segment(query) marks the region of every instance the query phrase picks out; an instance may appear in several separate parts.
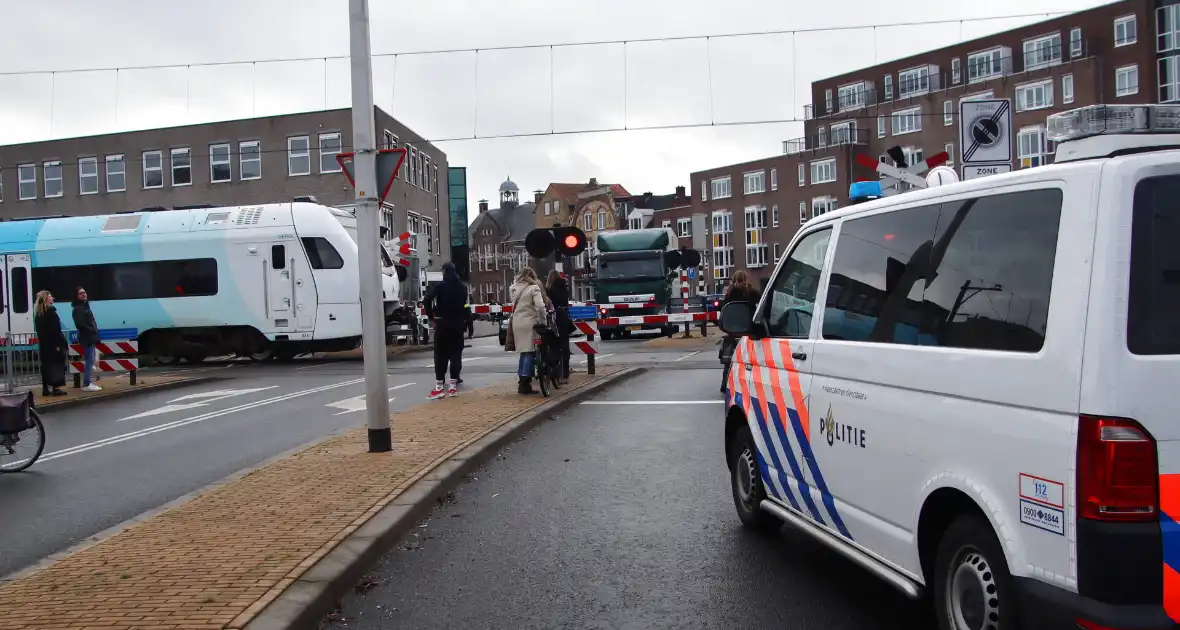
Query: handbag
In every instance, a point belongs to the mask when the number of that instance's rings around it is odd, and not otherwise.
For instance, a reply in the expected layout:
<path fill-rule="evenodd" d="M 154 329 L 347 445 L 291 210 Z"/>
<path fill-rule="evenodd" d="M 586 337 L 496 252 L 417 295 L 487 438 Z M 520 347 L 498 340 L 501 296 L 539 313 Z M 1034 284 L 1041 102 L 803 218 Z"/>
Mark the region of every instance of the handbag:
<path fill-rule="evenodd" d="M 34 395 L 32 390 L 24 393 L 0 395 L 0 435 L 7 434 L 16 434 L 34 427 L 30 411 L 34 402 Z"/>
<path fill-rule="evenodd" d="M 504 348 L 506 352 L 516 352 L 515 338 L 513 330 L 512 320 L 516 313 L 520 300 L 527 289 L 527 286 L 518 296 L 513 305 L 511 314 L 509 317 L 509 323 L 506 333 Z"/>

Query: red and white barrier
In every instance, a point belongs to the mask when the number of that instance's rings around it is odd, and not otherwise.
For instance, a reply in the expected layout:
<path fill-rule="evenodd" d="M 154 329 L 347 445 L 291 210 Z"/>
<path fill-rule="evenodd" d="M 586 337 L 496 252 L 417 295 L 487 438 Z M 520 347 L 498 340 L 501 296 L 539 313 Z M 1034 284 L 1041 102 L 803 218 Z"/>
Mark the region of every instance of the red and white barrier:
<path fill-rule="evenodd" d="M 611 327 L 625 325 L 660 324 L 690 322 L 717 321 L 717 312 L 680 313 L 674 314 L 613 317 L 600 318 L 597 323 L 601 326 Z"/>
<path fill-rule="evenodd" d="M 101 342 L 95 345 L 97 352 L 101 354 L 138 354 L 138 341 L 116 341 L 114 342 Z M 84 347 L 80 344 L 70 344 L 69 351 L 71 356 L 82 356 Z"/>
<path fill-rule="evenodd" d="M 102 373 L 125 372 L 132 372 L 138 370 L 138 359 L 131 359 L 96 360 L 93 367 L 94 371 Z M 68 374 L 83 374 L 85 369 L 85 365 L 84 361 L 71 361 L 68 365 L 69 369 Z"/>

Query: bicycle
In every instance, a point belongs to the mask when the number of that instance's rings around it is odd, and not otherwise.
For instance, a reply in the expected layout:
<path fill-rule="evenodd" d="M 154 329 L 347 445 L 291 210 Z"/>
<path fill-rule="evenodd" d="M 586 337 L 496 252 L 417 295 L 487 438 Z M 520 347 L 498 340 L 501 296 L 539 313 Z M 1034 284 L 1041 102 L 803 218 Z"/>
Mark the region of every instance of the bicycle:
<path fill-rule="evenodd" d="M 534 329 L 538 334 L 539 339 L 534 345 L 535 358 L 534 363 L 534 370 L 542 395 L 546 397 L 550 396 L 551 389 L 559 389 L 563 382 L 562 375 L 562 358 L 560 344 L 561 339 L 551 321 L 544 324 L 535 324 Z M 547 319 L 552 320 L 552 314 Z"/>
<path fill-rule="evenodd" d="M 20 472 L 32 466 L 42 454 L 45 446 L 45 432 L 43 424 L 33 405 L 34 398 L 31 391 L 21 394 L 0 395 L 0 473 Z M 16 450 L 23 445 L 31 447 L 28 452 Z"/>

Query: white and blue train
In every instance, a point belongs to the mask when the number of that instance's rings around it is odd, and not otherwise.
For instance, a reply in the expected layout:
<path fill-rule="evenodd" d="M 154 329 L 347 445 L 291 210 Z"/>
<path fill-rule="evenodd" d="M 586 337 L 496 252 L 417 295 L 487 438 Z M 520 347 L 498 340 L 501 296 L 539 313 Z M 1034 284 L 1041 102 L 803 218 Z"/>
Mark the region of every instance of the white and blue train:
<path fill-rule="evenodd" d="M 137 336 L 141 352 L 166 363 L 182 358 L 192 361 L 232 354 L 257 358 L 294 356 L 305 352 L 349 350 L 360 346 L 361 330 L 357 244 L 331 208 L 313 203 L 293 203 L 136 212 L 112 215 L 0 221 L 0 254 L 3 258 L 3 281 L 0 285 L 0 332 L 33 333 L 33 296 L 46 288 L 58 299 L 64 328 L 73 328 L 68 306 L 78 286 L 86 288 L 100 329 L 124 329 Z"/>

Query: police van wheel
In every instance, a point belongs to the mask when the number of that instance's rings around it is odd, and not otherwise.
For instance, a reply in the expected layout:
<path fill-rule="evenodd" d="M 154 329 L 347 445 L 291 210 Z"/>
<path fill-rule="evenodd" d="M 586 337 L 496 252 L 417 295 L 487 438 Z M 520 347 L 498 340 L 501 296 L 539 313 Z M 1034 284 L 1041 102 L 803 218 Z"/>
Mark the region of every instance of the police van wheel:
<path fill-rule="evenodd" d="M 761 509 L 761 501 L 767 498 L 761 476 L 756 447 L 748 426 L 742 426 L 738 430 L 732 442 L 731 465 L 731 487 L 735 505 L 740 520 L 745 527 L 761 531 L 776 531 L 783 525 L 777 518 Z"/>
<path fill-rule="evenodd" d="M 1012 580 L 1000 544 L 988 523 L 980 516 L 970 514 L 959 517 L 948 527 L 939 544 L 935 567 L 933 597 L 939 630 L 1004 630 L 1016 628 L 1017 613 Z"/>

